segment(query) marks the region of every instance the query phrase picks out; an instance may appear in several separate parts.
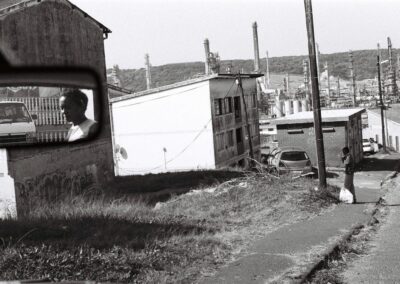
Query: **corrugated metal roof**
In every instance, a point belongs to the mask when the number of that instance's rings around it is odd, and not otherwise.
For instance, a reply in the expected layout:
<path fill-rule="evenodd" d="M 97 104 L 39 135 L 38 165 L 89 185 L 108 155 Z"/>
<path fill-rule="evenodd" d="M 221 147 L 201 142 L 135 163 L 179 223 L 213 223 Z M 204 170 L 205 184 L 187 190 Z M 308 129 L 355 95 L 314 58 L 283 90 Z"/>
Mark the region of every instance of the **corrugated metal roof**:
<path fill-rule="evenodd" d="M 365 109 L 361 108 L 356 108 L 352 109 L 337 109 L 321 110 L 322 122 L 348 121 L 350 116 L 360 113 L 365 112 Z M 271 124 L 279 125 L 288 124 L 311 123 L 314 121 L 313 114 L 312 110 L 307 112 L 301 112 L 271 121 Z"/>

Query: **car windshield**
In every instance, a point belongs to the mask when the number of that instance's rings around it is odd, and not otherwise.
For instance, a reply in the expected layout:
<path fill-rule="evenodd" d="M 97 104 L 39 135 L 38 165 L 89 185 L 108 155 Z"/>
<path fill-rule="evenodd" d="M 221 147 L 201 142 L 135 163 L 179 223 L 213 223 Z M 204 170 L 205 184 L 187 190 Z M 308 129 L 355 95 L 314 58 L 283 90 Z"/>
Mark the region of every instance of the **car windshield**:
<path fill-rule="evenodd" d="M 8 103 L 4 104 L 0 104 L 0 124 L 3 123 L 24 122 L 29 122 L 32 120 L 31 119 L 25 105 L 17 103 Z"/>
<path fill-rule="evenodd" d="M 283 152 L 281 156 L 281 160 L 288 161 L 297 161 L 308 160 L 308 158 L 307 154 L 303 151 L 292 151 L 288 152 Z"/>

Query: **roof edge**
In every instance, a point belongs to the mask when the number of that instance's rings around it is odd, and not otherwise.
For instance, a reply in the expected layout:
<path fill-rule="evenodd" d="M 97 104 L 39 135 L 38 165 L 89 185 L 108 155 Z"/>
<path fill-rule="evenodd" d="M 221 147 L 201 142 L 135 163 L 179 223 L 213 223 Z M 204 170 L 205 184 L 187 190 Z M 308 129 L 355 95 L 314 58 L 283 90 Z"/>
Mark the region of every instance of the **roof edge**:
<path fill-rule="evenodd" d="M 112 103 L 121 101 L 126 100 L 132 98 L 153 94 L 168 90 L 175 88 L 181 87 L 209 80 L 218 79 L 235 79 L 239 74 L 210 74 L 212 75 L 205 75 L 201 77 L 182 81 L 168 85 L 163 86 L 143 91 L 122 96 L 110 99 L 109 102 Z M 262 74 L 240 74 L 241 78 L 256 78 L 262 76 Z"/>
<path fill-rule="evenodd" d="M 98 25 L 103 31 L 104 35 L 105 33 L 105 38 L 107 38 L 108 34 L 112 32 L 111 30 L 92 17 L 77 6 L 69 1 L 67 0 L 57 0 L 59 1 L 51 0 L 40 0 L 42 1 L 34 0 L 21 0 L 21 1 L 15 4 L 13 4 L 7 7 L 0 9 L 0 16 L 4 16 L 10 13 L 15 12 L 21 9 L 33 6 L 38 5 L 43 2 L 63 2 L 68 5 L 71 9 L 75 9 L 79 11 L 86 18 L 88 18 Z"/>

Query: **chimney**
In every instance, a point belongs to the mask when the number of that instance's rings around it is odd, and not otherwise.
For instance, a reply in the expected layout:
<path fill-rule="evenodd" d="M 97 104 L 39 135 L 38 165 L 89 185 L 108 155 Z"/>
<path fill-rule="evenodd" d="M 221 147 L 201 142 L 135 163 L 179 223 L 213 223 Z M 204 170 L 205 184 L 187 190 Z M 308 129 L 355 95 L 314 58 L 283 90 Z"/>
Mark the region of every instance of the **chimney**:
<path fill-rule="evenodd" d="M 145 58 L 146 74 L 146 82 L 147 90 L 151 89 L 151 71 L 150 69 L 151 67 L 149 59 L 149 55 L 147 54 L 145 54 Z"/>
<path fill-rule="evenodd" d="M 266 55 L 266 85 L 268 89 L 270 85 L 270 79 L 269 64 L 269 55 L 267 50 Z"/>
<path fill-rule="evenodd" d="M 209 75 L 210 71 L 209 62 L 210 48 L 209 44 L 209 40 L 207 38 L 204 40 L 205 56 L 205 74 L 208 75 Z"/>
<path fill-rule="evenodd" d="M 253 28 L 253 33 L 254 51 L 254 71 L 257 73 L 261 72 L 260 71 L 260 66 L 259 49 L 258 41 L 257 26 L 257 22 L 254 22 L 252 26 Z"/>
<path fill-rule="evenodd" d="M 398 91 L 396 79 L 396 69 L 394 66 L 393 62 L 393 58 L 392 45 L 390 37 L 387 38 L 388 43 L 389 63 L 389 83 L 390 87 L 389 94 L 397 97 Z"/>
<path fill-rule="evenodd" d="M 353 54 L 351 50 L 349 52 L 349 57 L 350 65 L 349 70 L 350 68 L 350 76 L 352 80 L 352 84 L 353 100 L 353 106 L 355 107 L 357 106 L 356 99 L 356 82 L 355 78 L 354 65 Z"/>
<path fill-rule="evenodd" d="M 286 85 L 287 95 L 289 95 L 290 91 L 290 81 L 289 83 L 290 79 L 289 74 L 288 72 L 286 75 Z"/>
<path fill-rule="evenodd" d="M 304 83 L 304 88 L 305 92 L 306 100 L 309 100 L 309 75 L 308 62 L 305 58 L 303 61 L 303 71 L 304 79 L 303 77 Z"/>

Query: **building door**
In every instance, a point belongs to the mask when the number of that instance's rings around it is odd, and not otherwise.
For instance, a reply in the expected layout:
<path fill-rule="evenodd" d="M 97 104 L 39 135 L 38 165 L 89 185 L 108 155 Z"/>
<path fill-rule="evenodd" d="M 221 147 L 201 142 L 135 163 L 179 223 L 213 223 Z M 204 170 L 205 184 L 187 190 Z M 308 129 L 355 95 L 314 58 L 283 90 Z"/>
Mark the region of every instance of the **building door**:
<path fill-rule="evenodd" d="M 237 128 L 236 131 L 236 135 L 237 149 L 238 155 L 240 155 L 244 153 L 244 149 L 243 138 L 242 128 Z"/>

